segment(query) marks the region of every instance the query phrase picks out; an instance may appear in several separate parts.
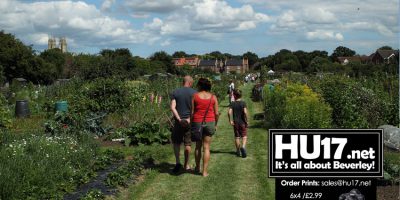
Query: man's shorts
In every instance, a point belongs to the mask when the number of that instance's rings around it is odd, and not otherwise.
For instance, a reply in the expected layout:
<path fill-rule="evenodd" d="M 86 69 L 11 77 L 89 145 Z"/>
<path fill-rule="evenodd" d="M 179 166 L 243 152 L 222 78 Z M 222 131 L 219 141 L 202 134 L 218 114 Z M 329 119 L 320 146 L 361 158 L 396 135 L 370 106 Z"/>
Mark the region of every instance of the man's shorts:
<path fill-rule="evenodd" d="M 188 124 L 184 128 L 178 120 L 175 120 L 174 127 L 172 131 L 171 138 L 173 144 L 180 144 L 183 142 L 185 146 L 190 146 L 191 144 L 191 137 L 190 124 Z"/>
<path fill-rule="evenodd" d="M 234 134 L 236 138 L 248 137 L 247 136 L 247 129 L 245 124 L 235 124 L 234 127 Z"/>

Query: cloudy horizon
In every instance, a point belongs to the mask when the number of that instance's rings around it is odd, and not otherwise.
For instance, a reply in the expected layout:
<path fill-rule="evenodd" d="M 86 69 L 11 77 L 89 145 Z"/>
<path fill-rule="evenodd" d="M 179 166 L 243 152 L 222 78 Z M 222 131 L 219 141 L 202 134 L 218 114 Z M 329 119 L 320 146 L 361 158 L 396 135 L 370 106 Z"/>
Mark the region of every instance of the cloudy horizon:
<path fill-rule="evenodd" d="M 261 57 L 273 54 L 281 49 L 312 51 L 313 50 L 324 50 L 330 53 L 338 46 L 345 46 L 354 50 L 359 54 L 371 54 L 378 48 L 386 45 L 398 49 L 399 45 L 399 2 L 395 0 L 374 1 L 370 0 L 354 0 L 350 1 L 340 0 L 330 1 L 306 0 L 302 1 L 286 0 L 277 1 L 261 0 L 107 0 L 97 1 L 93 0 L 69 1 L 42 0 L 33 1 L 1 0 L 0 5 L 0 30 L 13 34 L 27 45 L 32 44 L 34 49 L 41 51 L 47 48 L 47 41 L 49 36 L 66 37 L 69 51 L 79 53 L 97 53 L 102 49 L 127 48 L 135 55 L 146 57 L 157 51 L 163 50 L 171 54 L 177 51 L 184 51 L 190 54 L 202 54 L 215 51 L 240 55 L 248 51 L 254 52 Z"/>

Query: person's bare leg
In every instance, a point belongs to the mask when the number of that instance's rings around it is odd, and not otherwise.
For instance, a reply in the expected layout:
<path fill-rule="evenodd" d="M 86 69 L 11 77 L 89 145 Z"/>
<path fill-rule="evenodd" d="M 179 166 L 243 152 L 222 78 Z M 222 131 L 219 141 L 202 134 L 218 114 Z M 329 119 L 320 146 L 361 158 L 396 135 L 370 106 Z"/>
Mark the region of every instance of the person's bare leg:
<path fill-rule="evenodd" d="M 176 164 L 180 164 L 180 144 L 173 144 L 174 154 L 175 154 Z"/>
<path fill-rule="evenodd" d="M 202 145 L 202 141 L 198 141 L 196 142 L 195 153 L 195 164 L 196 162 L 195 170 L 199 172 L 200 172 L 200 161 L 202 153 L 201 154 Z"/>
<path fill-rule="evenodd" d="M 204 136 L 203 139 L 203 148 L 204 152 L 203 159 L 203 171 L 202 175 L 205 177 L 208 176 L 208 163 L 210 159 L 210 149 L 211 137 L 209 136 Z"/>
<path fill-rule="evenodd" d="M 247 137 L 243 137 L 242 140 L 242 146 L 241 150 L 242 158 L 246 158 L 247 156 L 246 145 L 247 141 Z"/>
<path fill-rule="evenodd" d="M 242 138 L 242 147 L 245 148 L 246 148 L 247 141 L 247 137 L 248 136 Z"/>
<path fill-rule="evenodd" d="M 241 149 L 240 148 L 240 139 L 241 138 L 237 137 L 235 139 L 235 145 L 237 150 Z"/>
<path fill-rule="evenodd" d="M 185 158 L 184 163 L 184 169 L 186 170 L 190 169 L 190 166 L 188 166 L 190 151 L 191 153 L 191 146 L 189 145 L 185 145 L 184 156 L 184 160 Z"/>

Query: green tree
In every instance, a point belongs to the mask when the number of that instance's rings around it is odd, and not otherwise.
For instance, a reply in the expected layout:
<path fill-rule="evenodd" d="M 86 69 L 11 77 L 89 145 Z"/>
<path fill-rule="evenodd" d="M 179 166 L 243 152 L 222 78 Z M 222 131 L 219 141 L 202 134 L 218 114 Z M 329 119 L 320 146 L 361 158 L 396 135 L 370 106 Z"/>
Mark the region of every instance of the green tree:
<path fill-rule="evenodd" d="M 154 62 L 157 61 L 163 63 L 163 66 L 166 66 L 160 68 L 164 68 L 168 69 L 166 71 L 170 73 L 177 74 L 177 72 L 178 72 L 176 68 L 172 63 L 172 56 L 167 53 L 164 51 L 158 51 L 160 52 L 155 52 L 151 57 L 150 55 L 150 60 Z M 159 67 L 160 65 L 160 63 L 155 63 L 153 64 Z"/>
<path fill-rule="evenodd" d="M 309 53 L 311 58 L 311 60 L 316 57 L 319 56 L 317 57 L 325 58 L 329 58 L 328 53 L 327 51 L 313 50 L 315 51 L 313 51 Z"/>
<path fill-rule="evenodd" d="M 220 59 L 225 59 L 226 56 L 230 56 L 229 55 L 225 55 L 218 51 L 214 51 L 208 54 L 208 55 L 212 56 L 210 57 L 214 59 L 218 59 L 222 60 Z"/>
<path fill-rule="evenodd" d="M 94 79 L 103 75 L 103 70 L 101 66 L 102 60 L 102 56 L 99 56 L 87 54 L 80 54 L 76 56 L 75 56 L 73 61 L 72 68 L 75 74 L 84 79 Z"/>
<path fill-rule="evenodd" d="M 311 61 L 311 55 L 308 53 L 304 51 L 300 50 L 298 51 L 296 51 L 292 53 L 296 56 L 300 63 L 301 67 L 300 71 L 306 71 L 308 66 Z"/>
<path fill-rule="evenodd" d="M 176 58 L 189 57 L 189 56 L 186 52 L 182 51 L 177 51 L 173 53 L 172 56 L 174 58 Z"/>
<path fill-rule="evenodd" d="M 53 82 L 57 79 L 60 74 L 60 72 L 56 65 L 45 61 L 43 58 L 39 57 L 35 57 L 31 60 L 30 61 L 29 66 L 26 70 L 26 76 L 30 78 L 28 79 L 34 83 L 45 84 L 49 84 Z"/>
<path fill-rule="evenodd" d="M 56 70 L 59 73 L 57 74 L 62 74 L 66 59 L 66 55 L 63 53 L 62 53 L 60 49 L 56 48 L 55 49 L 51 49 L 43 51 L 39 56 L 45 61 L 55 66 Z"/>
<path fill-rule="evenodd" d="M 102 76 L 104 77 L 108 77 L 112 76 L 126 78 L 135 73 L 130 73 L 130 72 L 135 70 L 135 66 L 133 58 L 131 52 L 126 48 L 122 48 L 118 49 L 112 50 L 107 49 L 103 49 L 100 53 L 102 56 L 101 62 L 102 61 L 101 67 L 102 65 L 103 70 L 107 72 L 106 76 Z"/>
<path fill-rule="evenodd" d="M 275 64 L 274 69 L 280 71 L 278 70 L 289 71 L 300 71 L 301 69 L 301 65 L 298 59 L 290 50 L 282 49 L 274 55 L 274 59 L 273 60 Z"/>
<path fill-rule="evenodd" d="M 21 41 L 16 38 L 11 34 L 4 33 L 4 31 L 0 31 L 0 63 L 3 67 L 5 76 L 8 81 L 12 80 L 14 78 L 20 77 L 24 77 L 29 80 L 26 71 L 32 61 L 33 62 L 34 57 L 32 48 L 29 46 L 25 46 Z"/>
<path fill-rule="evenodd" d="M 330 72 L 334 69 L 330 68 L 330 67 L 332 64 L 328 58 L 323 58 L 318 56 L 311 60 L 309 67 L 308 66 L 307 71 L 308 73 L 321 72 Z"/>
<path fill-rule="evenodd" d="M 379 50 L 393 50 L 393 48 L 389 46 L 383 46 L 378 49 Z"/>
<path fill-rule="evenodd" d="M 247 52 L 243 54 L 243 58 L 247 58 L 249 63 L 249 66 L 253 66 L 257 61 L 258 63 L 259 58 L 258 55 L 252 52 L 248 52 L 250 51 Z"/>
<path fill-rule="evenodd" d="M 274 69 L 275 64 L 275 60 L 274 55 L 269 55 L 269 56 L 261 58 L 260 60 L 261 64 L 261 66 L 266 66 L 267 67 L 271 69 Z M 260 67 L 262 68 L 264 67 Z"/>
<path fill-rule="evenodd" d="M 337 61 L 337 58 L 340 57 L 350 57 L 355 55 L 357 53 L 353 50 L 343 46 L 338 46 L 340 47 L 337 47 L 334 51 L 331 56 L 332 61 Z"/>

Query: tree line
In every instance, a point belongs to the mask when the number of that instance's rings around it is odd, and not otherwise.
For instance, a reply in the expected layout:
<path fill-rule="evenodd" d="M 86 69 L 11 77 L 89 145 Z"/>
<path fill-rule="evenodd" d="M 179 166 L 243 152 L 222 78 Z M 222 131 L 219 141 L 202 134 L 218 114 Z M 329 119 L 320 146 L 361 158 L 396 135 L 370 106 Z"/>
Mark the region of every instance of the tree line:
<path fill-rule="evenodd" d="M 181 74 L 188 73 L 191 69 L 186 67 L 178 68 L 173 65 L 173 58 L 197 56 L 202 59 L 208 59 L 247 58 L 253 70 L 259 70 L 263 68 L 271 69 L 281 71 L 292 71 L 312 73 L 319 72 L 336 72 L 345 73 L 356 76 L 380 72 L 398 73 L 395 66 L 390 67 L 379 65 L 352 63 L 344 66 L 336 62 L 338 57 L 345 56 L 352 56 L 357 55 L 355 51 L 343 46 L 338 46 L 330 56 L 328 52 L 316 50 L 311 52 L 299 51 L 293 51 L 283 49 L 273 55 L 265 57 L 260 57 L 256 54 L 252 52 L 247 52 L 242 55 L 235 55 L 214 51 L 203 55 L 189 54 L 183 51 L 177 51 L 171 55 L 163 51 L 156 52 L 146 59 L 141 57 L 132 55 L 129 49 L 125 48 L 112 49 L 103 49 L 97 54 L 88 54 L 82 53 L 78 54 L 66 53 L 62 53 L 60 49 L 49 49 L 42 52 L 38 52 L 32 49 L 32 46 L 28 46 L 24 44 L 17 38 L 13 35 L 0 30 L 0 81 L 3 83 L 21 77 L 37 84 L 50 84 L 56 80 L 62 78 L 67 78 L 78 77 L 84 79 L 94 79 L 98 77 L 112 77 L 133 79 L 146 74 L 162 73 Z M 385 46 L 381 49 L 392 49 L 391 47 Z"/>
<path fill-rule="evenodd" d="M 328 55 L 328 52 L 316 50 L 311 52 L 307 52 L 299 50 L 293 52 L 289 50 L 283 49 L 273 55 L 271 55 L 261 59 L 261 65 L 273 70 L 282 71 L 291 71 L 311 73 L 326 72 L 341 73 L 353 76 L 367 76 L 378 73 L 385 73 L 398 74 L 397 63 L 388 64 L 374 64 L 370 62 L 351 62 L 346 65 L 343 65 L 339 63 L 338 57 L 347 57 L 358 56 L 355 51 L 346 47 L 340 46 L 335 49 L 331 55 Z M 393 50 L 390 46 L 384 46 L 378 49 L 387 50 Z"/>

